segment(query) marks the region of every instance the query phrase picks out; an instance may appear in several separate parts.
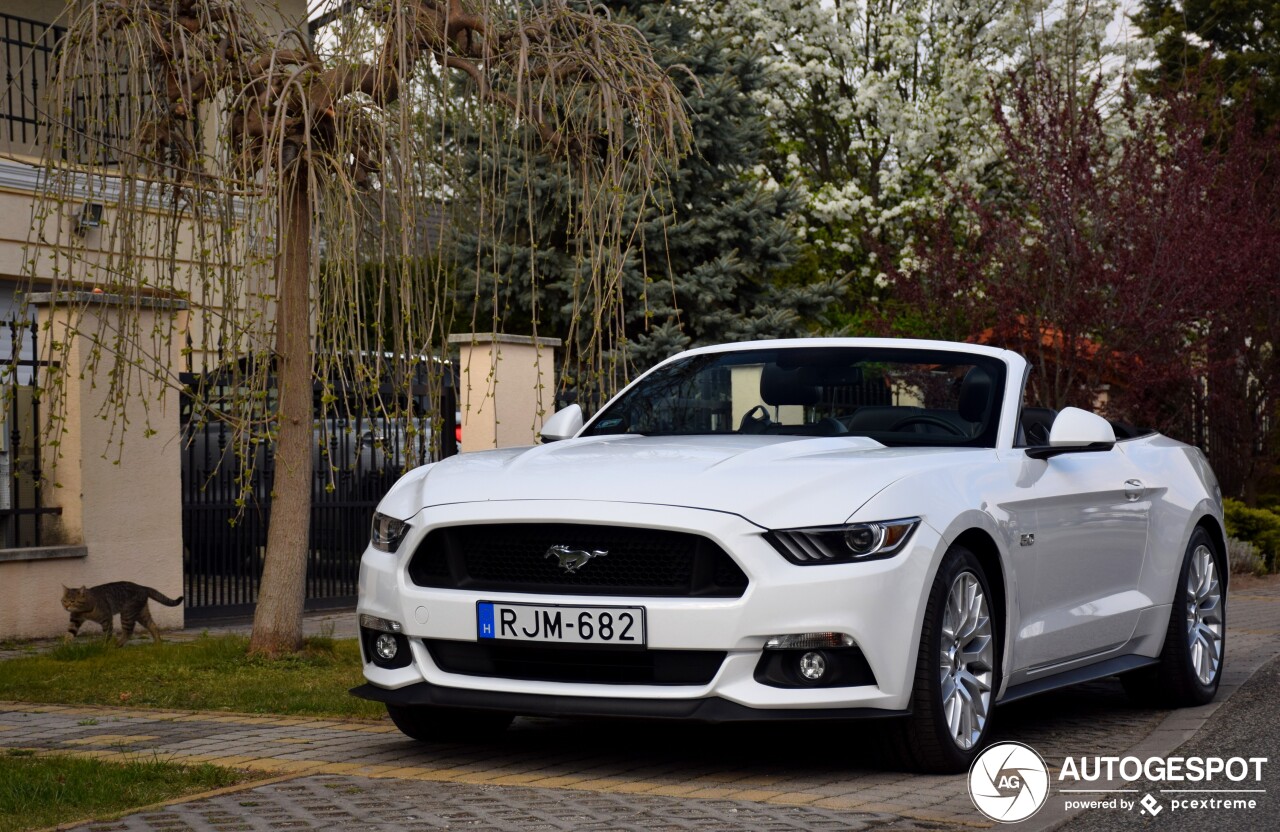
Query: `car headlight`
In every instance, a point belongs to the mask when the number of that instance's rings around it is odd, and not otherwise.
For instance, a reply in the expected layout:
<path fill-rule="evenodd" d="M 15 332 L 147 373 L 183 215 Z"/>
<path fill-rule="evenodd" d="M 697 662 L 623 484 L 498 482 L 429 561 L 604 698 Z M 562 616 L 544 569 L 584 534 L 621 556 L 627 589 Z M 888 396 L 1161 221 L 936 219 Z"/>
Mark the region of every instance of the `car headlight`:
<path fill-rule="evenodd" d="M 789 561 L 798 565 L 809 565 L 852 562 L 888 558 L 901 550 L 920 521 L 919 517 L 833 526 L 768 531 L 763 537 Z"/>
<path fill-rule="evenodd" d="M 395 552 L 409 529 L 409 524 L 376 511 L 372 520 L 371 544 L 374 548 L 391 553 Z"/>

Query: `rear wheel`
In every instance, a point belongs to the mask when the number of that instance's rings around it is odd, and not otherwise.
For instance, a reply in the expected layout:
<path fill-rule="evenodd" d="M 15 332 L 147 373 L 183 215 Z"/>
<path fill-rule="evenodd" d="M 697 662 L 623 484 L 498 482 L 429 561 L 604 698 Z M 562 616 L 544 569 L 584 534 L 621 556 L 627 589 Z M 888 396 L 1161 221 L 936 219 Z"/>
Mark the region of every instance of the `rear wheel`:
<path fill-rule="evenodd" d="M 427 706 L 400 706 L 387 704 L 387 711 L 392 721 L 400 731 L 410 738 L 424 742 L 442 742 L 491 739 L 499 735 L 507 729 L 515 717 L 511 713 L 442 708 Z"/>
<path fill-rule="evenodd" d="M 1215 696 L 1221 678 L 1224 654 L 1226 625 L 1226 595 L 1221 580 L 1221 564 L 1215 553 L 1210 536 L 1204 528 L 1197 528 L 1191 537 L 1184 557 L 1172 606 L 1164 644 L 1157 665 L 1124 675 L 1120 678 L 1130 696 L 1141 703 L 1169 707 L 1185 707 L 1205 704 Z"/>
<path fill-rule="evenodd" d="M 1000 640 L 987 576 L 976 556 L 963 546 L 953 546 L 945 555 L 930 592 L 924 617 L 911 701 L 912 714 L 899 727 L 893 739 L 893 752 L 901 763 L 913 769 L 931 772 L 958 772 L 967 770 L 990 734 L 992 707 L 1000 676 Z"/>

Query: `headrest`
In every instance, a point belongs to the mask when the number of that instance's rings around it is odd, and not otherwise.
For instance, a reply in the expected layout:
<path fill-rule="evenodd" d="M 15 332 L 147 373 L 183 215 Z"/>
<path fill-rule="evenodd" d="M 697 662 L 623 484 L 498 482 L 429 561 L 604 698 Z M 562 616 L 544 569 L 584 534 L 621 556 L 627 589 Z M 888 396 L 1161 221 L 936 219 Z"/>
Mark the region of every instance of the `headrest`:
<path fill-rule="evenodd" d="M 961 384 L 957 409 L 961 418 L 969 422 L 981 422 L 986 415 L 992 395 L 992 378 L 985 369 L 975 366 L 967 372 Z"/>
<path fill-rule="evenodd" d="M 799 405 L 814 405 L 819 399 L 820 391 L 817 386 L 803 383 L 801 376 L 802 368 L 784 369 L 774 364 L 767 364 L 763 367 L 760 383 L 760 394 L 763 401 L 770 406 Z"/>

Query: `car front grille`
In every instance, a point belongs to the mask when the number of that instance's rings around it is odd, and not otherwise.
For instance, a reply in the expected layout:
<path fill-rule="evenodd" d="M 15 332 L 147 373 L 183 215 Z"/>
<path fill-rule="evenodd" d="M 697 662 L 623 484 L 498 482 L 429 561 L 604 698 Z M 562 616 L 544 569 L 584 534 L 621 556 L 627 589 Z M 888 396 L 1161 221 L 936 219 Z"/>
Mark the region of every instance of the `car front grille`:
<path fill-rule="evenodd" d="M 712 681 L 727 655 L 724 651 L 678 650 L 652 650 L 574 645 L 513 644 L 424 639 L 424 643 L 436 665 L 446 672 L 468 675 L 536 681 L 575 682 L 606 684 L 705 685 Z"/>
<path fill-rule="evenodd" d="M 408 568 L 410 579 L 420 586 L 526 593 L 674 597 L 741 597 L 749 580 L 732 558 L 711 540 L 696 534 L 644 528 L 554 523 L 521 523 L 454 526 L 432 530 L 415 551 Z M 552 551 L 554 547 L 603 555 L 594 556 L 570 573 Z"/>

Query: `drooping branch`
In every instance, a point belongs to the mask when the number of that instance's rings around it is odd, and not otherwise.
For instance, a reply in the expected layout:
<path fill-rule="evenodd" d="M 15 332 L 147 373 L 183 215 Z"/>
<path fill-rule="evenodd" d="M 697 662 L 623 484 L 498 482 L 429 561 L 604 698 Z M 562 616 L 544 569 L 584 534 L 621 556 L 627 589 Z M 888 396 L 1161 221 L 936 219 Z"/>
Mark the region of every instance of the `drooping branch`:
<path fill-rule="evenodd" d="M 471 10 L 460 0 L 409 0 L 364 4 L 366 18 L 383 31 L 372 60 L 325 68 L 301 35 L 293 44 L 270 40 L 243 6 L 230 0 L 114 0 L 94 11 L 96 28 L 102 35 L 132 27 L 143 34 L 150 64 L 161 74 L 164 100 L 155 102 L 147 134 L 160 144 L 187 133 L 202 104 L 225 92 L 229 99 L 231 145 L 247 153 L 245 173 L 255 170 L 267 134 L 278 134 L 296 159 L 318 141 L 332 151 L 334 105 L 346 96 L 361 94 L 380 107 L 392 106 L 424 57 L 465 75 L 480 100 L 504 108 L 517 122 L 535 130 L 545 151 L 554 155 L 601 156 L 629 141 L 640 151 L 635 157 L 646 173 L 687 151 L 690 134 L 681 99 L 637 31 L 601 15 L 572 9 L 562 0 L 553 0 L 529 8 L 492 2 Z M 194 172 L 198 166 L 185 155 L 176 168 Z"/>

